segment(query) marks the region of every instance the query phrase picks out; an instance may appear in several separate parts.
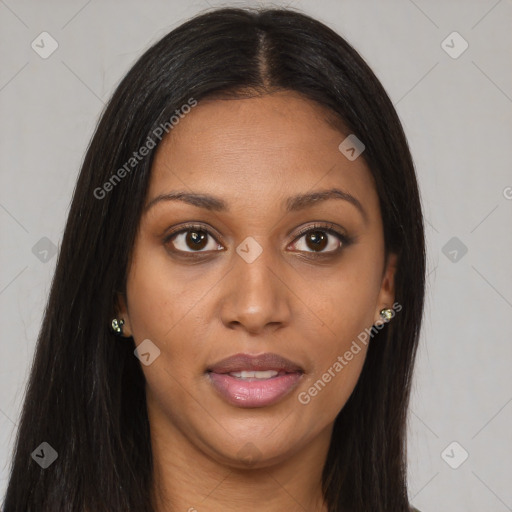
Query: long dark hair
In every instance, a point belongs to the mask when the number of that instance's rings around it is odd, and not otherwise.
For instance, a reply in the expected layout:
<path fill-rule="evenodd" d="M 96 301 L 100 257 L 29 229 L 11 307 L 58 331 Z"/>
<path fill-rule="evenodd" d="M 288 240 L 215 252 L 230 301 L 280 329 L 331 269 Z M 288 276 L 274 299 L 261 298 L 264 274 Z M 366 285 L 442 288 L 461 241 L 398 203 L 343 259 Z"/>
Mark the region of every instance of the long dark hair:
<path fill-rule="evenodd" d="M 372 171 L 380 201 L 386 250 L 399 254 L 395 298 L 404 308 L 370 343 L 362 374 L 351 397 L 336 418 L 330 449 L 323 473 L 323 490 L 330 511 L 409 511 L 406 481 L 406 415 L 423 308 L 425 263 L 423 219 L 413 163 L 403 129 L 392 104 L 377 78 L 350 44 L 323 23 L 291 9 L 253 9 L 223 8 L 206 11 L 177 27 L 143 54 L 118 86 L 100 120 L 85 157 L 75 189 L 24 400 L 3 512 L 127 512 L 151 512 L 152 461 L 145 393 L 145 381 L 138 359 L 133 355 L 134 343 L 114 336 L 108 328 L 115 313 L 116 292 L 124 292 L 127 269 L 147 191 L 153 158 L 159 141 L 155 135 L 183 105 L 206 97 L 266 94 L 278 90 L 293 90 L 324 106 L 367 146 L 362 156 Z M 43 470 L 31 455 L 45 441 L 59 454 L 51 466 Z M 156 142 L 143 159 L 129 160 L 150 138 Z"/>

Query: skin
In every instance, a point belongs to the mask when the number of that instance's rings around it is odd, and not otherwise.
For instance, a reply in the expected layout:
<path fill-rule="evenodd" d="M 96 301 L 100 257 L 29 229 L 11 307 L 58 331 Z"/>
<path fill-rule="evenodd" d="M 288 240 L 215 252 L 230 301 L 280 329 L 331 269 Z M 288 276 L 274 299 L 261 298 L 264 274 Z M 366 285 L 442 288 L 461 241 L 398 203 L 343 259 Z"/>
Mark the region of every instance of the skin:
<path fill-rule="evenodd" d="M 396 255 L 386 257 L 379 201 L 373 178 L 362 157 L 350 162 L 337 148 L 346 136 L 328 123 L 323 108 L 295 93 L 286 91 L 249 99 L 200 101 L 173 129 L 160 146 L 155 158 L 146 205 L 159 196 L 177 190 L 215 195 L 228 203 L 229 212 L 210 211 L 181 201 L 157 201 L 142 215 L 127 279 L 127 296 L 119 296 L 119 316 L 125 320 L 124 335 L 133 337 L 137 345 L 148 338 L 162 351 L 144 370 L 154 463 L 155 485 L 152 489 L 156 511 L 237 511 L 249 508 L 254 512 L 307 511 L 327 512 L 321 493 L 321 478 L 334 422 L 357 383 L 367 350 L 366 346 L 306 405 L 299 402 L 298 394 L 306 391 L 344 354 L 362 331 L 380 320 L 379 310 L 393 305 Z M 297 388 L 275 405 L 257 408 L 241 408 L 226 403 L 211 385 L 205 371 L 209 365 L 236 353 L 260 354 L 273 351 L 299 364 L 305 371 Z M 306 209 L 287 213 L 283 202 L 291 195 L 336 187 L 357 198 L 366 212 L 366 219 L 351 202 L 337 199 L 318 201 Z M 333 234 L 322 232 L 328 240 L 316 250 L 331 255 L 314 261 L 315 246 L 306 234 L 298 238 L 299 229 L 333 223 L 336 230 L 353 238 L 351 243 L 343 246 Z M 189 221 L 211 232 L 199 252 L 182 234 L 166 243 L 165 236 Z M 249 236 L 261 246 L 262 254 L 249 264 L 234 250 Z M 249 464 L 240 456 L 248 450 L 254 456 Z"/>

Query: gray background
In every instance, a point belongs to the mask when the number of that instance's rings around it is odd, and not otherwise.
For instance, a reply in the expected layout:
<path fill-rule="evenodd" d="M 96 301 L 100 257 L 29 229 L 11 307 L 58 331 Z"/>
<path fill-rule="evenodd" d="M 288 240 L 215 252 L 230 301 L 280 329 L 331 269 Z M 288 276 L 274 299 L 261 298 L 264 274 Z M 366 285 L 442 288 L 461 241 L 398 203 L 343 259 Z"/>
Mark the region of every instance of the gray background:
<path fill-rule="evenodd" d="M 511 438 L 512 402 L 512 314 L 512 205 L 511 138 L 512 100 L 511 35 L 512 4 L 510 0 L 437 1 L 415 0 L 356 1 L 312 0 L 272 3 L 297 7 L 331 26 L 353 44 L 374 70 L 394 102 L 408 137 L 417 168 L 427 224 L 428 252 L 428 284 L 426 309 L 409 422 L 410 495 L 414 504 L 424 512 L 444 510 L 490 512 L 512 511 L 512 442 Z M 4 496 L 10 455 L 25 386 L 56 259 L 53 251 L 59 244 L 79 167 L 101 110 L 120 79 L 146 47 L 199 10 L 226 3 L 199 1 L 30 1 L 0 0 L 0 170 L 0 223 L 3 242 L 0 258 L 0 309 L 2 316 L 2 339 L 0 345 L 0 496 Z M 39 52 L 51 50 L 51 40 L 39 34 L 45 30 L 59 43 L 56 52 L 44 59 L 30 46 L 34 40 Z M 249 5 L 271 5 L 252 1 Z"/>

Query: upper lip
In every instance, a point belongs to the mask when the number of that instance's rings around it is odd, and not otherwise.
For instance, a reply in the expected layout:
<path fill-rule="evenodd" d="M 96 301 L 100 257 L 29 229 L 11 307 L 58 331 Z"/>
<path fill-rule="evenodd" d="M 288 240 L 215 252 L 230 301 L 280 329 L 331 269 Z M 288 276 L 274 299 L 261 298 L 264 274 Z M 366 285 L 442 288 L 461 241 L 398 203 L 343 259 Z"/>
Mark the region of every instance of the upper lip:
<path fill-rule="evenodd" d="M 222 374 L 246 370 L 259 371 L 272 370 L 280 372 L 301 372 L 305 371 L 297 364 L 275 353 L 265 353 L 260 355 L 240 354 L 236 354 L 220 361 L 208 367 L 206 371 Z"/>

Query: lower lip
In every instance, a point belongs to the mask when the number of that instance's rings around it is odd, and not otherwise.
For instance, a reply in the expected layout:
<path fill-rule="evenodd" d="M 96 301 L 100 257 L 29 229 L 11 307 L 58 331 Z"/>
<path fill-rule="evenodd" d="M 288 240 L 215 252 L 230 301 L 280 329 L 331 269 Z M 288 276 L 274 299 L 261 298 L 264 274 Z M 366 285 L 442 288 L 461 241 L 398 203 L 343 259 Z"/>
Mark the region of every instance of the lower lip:
<path fill-rule="evenodd" d="M 264 380 L 247 381 L 239 379 L 228 374 L 221 374 L 208 372 L 210 381 L 219 394 L 230 404 L 239 407 L 251 408 L 268 406 L 277 402 L 283 398 L 295 388 L 299 382 L 302 374 L 297 372 L 293 373 L 289 373 Z"/>

